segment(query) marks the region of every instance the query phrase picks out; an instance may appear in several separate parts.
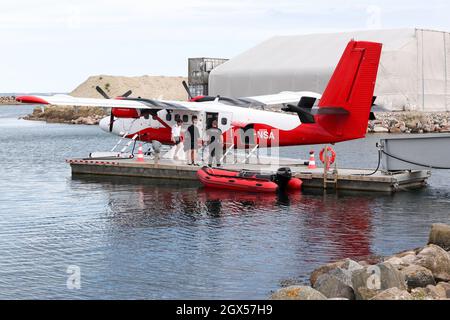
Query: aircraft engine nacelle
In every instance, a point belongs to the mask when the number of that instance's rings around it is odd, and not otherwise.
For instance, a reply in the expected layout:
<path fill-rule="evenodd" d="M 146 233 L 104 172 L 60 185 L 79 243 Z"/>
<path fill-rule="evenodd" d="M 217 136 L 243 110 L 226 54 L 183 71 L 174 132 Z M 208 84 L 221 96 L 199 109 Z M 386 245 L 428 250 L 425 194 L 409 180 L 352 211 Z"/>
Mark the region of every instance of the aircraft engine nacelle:
<path fill-rule="evenodd" d="M 139 109 L 125 108 L 112 108 L 111 112 L 114 117 L 119 118 L 140 118 L 141 116 L 140 110 Z"/>

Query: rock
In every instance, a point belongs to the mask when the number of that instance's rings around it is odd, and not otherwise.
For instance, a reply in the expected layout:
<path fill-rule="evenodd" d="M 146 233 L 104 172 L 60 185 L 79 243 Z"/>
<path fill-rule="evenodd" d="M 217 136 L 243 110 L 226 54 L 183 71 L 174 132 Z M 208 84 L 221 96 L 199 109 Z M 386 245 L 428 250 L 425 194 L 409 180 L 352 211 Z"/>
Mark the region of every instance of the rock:
<path fill-rule="evenodd" d="M 371 300 L 413 300 L 413 298 L 411 294 L 405 290 L 401 290 L 395 287 L 384 290 L 384 291 L 381 292 L 374 296 Z"/>
<path fill-rule="evenodd" d="M 429 236 L 428 244 L 434 244 L 448 251 L 450 250 L 450 225 L 448 225 L 440 223 L 434 223 L 436 224 L 432 224 L 432 225 Z"/>
<path fill-rule="evenodd" d="M 320 275 L 327 273 L 332 270 L 342 266 L 346 261 L 347 260 L 339 260 L 339 261 L 331 263 L 321 266 L 317 268 L 312 272 L 310 276 L 310 280 L 311 286 L 315 287 L 314 286 L 314 285 Z"/>
<path fill-rule="evenodd" d="M 345 261 L 341 268 L 342 269 L 348 272 L 351 272 L 365 268 L 362 265 L 355 261 L 350 259 L 345 259 Z M 351 283 L 351 279 L 351 275 L 347 273 L 346 274 L 350 275 L 349 279 L 348 277 L 348 282 Z"/>
<path fill-rule="evenodd" d="M 440 286 L 428 285 L 426 288 L 428 292 L 428 295 L 435 299 L 445 299 L 447 298 L 447 294 L 446 289 L 442 286 Z"/>
<path fill-rule="evenodd" d="M 364 267 L 355 261 L 350 259 L 345 259 L 340 267 L 331 270 L 326 273 L 319 276 L 314 284 L 314 288 L 322 293 L 329 298 L 334 297 L 343 297 L 351 300 L 355 299 L 352 283 L 352 274 L 354 271 L 364 269 Z"/>
<path fill-rule="evenodd" d="M 352 275 L 352 283 L 356 300 L 366 300 L 370 299 L 382 291 L 393 287 L 397 287 L 401 290 L 406 290 L 407 288 L 404 275 L 391 264 L 386 262 L 373 266 L 369 266 L 363 269 L 354 271 Z"/>
<path fill-rule="evenodd" d="M 428 269 L 432 272 L 435 279 L 443 281 L 450 281 L 450 256 L 445 250 L 438 246 L 431 243 L 418 253 L 414 264 L 422 266 Z"/>
<path fill-rule="evenodd" d="M 391 257 L 384 262 L 387 262 L 393 265 L 399 265 L 403 264 L 403 260 L 401 258 L 394 256 L 395 257 Z"/>
<path fill-rule="evenodd" d="M 311 273 L 310 278 L 310 284 L 314 287 L 316 281 L 321 275 L 329 273 L 341 280 L 349 286 L 352 286 L 351 279 L 351 273 L 356 270 L 362 269 L 364 267 L 356 261 L 349 259 L 344 259 L 336 262 L 327 264 L 320 267 L 316 269 Z"/>
<path fill-rule="evenodd" d="M 299 286 L 291 286 L 277 290 L 276 292 L 271 295 L 270 299 L 273 300 L 325 300 L 327 299 L 323 294 L 312 288 L 307 286 L 303 286 L 297 285 Z"/>
<path fill-rule="evenodd" d="M 85 117 L 85 121 L 84 124 L 89 125 L 95 125 L 95 120 L 91 117 L 87 117 L 86 119 Z"/>
<path fill-rule="evenodd" d="M 443 288 L 441 289 L 445 290 L 446 294 L 446 298 L 450 298 L 450 283 L 446 282 L 440 282 L 435 286 L 438 288 Z"/>
<path fill-rule="evenodd" d="M 401 258 L 402 262 L 402 264 L 407 265 L 412 265 L 416 258 L 416 254 L 412 253 L 414 254 L 409 254 L 404 256 L 404 257 Z"/>
<path fill-rule="evenodd" d="M 404 251 L 396 254 L 388 258 L 384 259 L 385 262 L 388 262 L 394 265 L 408 265 L 413 264 L 413 263 L 416 258 L 416 252 L 413 250 L 407 250 L 409 251 Z"/>
<path fill-rule="evenodd" d="M 435 285 L 436 283 L 432 272 L 426 268 L 416 265 L 409 265 L 400 269 L 400 272 L 404 275 L 409 290 L 419 287 L 424 287 L 424 288 L 428 285 Z"/>
<path fill-rule="evenodd" d="M 350 299 L 340 297 L 337 297 L 333 298 L 329 298 L 326 300 L 348 300 Z"/>
<path fill-rule="evenodd" d="M 428 290 L 425 288 L 418 287 L 411 290 L 411 294 L 414 300 L 433 300 L 433 297 L 429 294 L 429 290 Z"/>
<path fill-rule="evenodd" d="M 379 126 L 375 126 L 373 129 L 373 132 L 378 133 L 388 133 L 389 131 L 390 130 L 384 127 Z"/>
<path fill-rule="evenodd" d="M 350 300 L 354 300 L 355 296 L 352 287 L 348 285 L 345 281 L 331 274 L 323 274 L 318 277 L 317 281 L 315 282 L 314 289 L 320 292 L 328 298 L 346 298 Z"/>
<path fill-rule="evenodd" d="M 359 257 L 358 263 L 363 266 L 367 266 L 376 264 L 384 262 L 384 260 L 385 260 L 383 256 L 375 255 L 365 255 L 367 256 Z"/>
<path fill-rule="evenodd" d="M 392 133 L 401 133 L 402 131 L 400 127 L 391 127 L 390 129 L 389 127 L 389 132 Z"/>
<path fill-rule="evenodd" d="M 433 131 L 433 129 L 431 125 L 427 124 L 425 124 L 423 128 L 423 132 L 428 133 Z"/>

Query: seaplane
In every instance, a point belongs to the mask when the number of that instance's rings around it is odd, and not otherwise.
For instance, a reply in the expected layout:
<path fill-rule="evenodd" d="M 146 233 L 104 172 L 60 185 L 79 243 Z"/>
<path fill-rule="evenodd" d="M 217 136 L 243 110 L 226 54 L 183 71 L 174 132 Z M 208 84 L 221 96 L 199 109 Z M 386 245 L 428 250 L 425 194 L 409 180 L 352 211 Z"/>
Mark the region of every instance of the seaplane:
<path fill-rule="evenodd" d="M 159 141 L 161 144 L 172 145 L 171 130 L 177 120 L 181 119 L 185 128 L 191 123 L 192 116 L 197 115 L 199 132 L 205 132 L 211 125 L 212 121 L 216 119 L 223 134 L 224 145 L 231 149 L 247 148 L 251 146 L 261 147 L 324 144 L 332 144 L 349 140 L 364 138 L 366 133 L 372 105 L 375 85 L 382 47 L 381 43 L 351 40 L 346 47 L 323 94 L 305 91 L 291 92 L 240 98 L 198 96 L 190 97 L 189 101 L 171 101 L 150 99 L 139 97 L 131 97 L 131 91 L 112 99 L 100 88 L 97 89 L 104 98 L 79 98 L 66 95 L 38 96 L 31 95 L 19 96 L 16 100 L 23 103 L 63 106 L 83 106 L 109 108 L 111 115 L 101 120 L 99 126 L 105 131 L 127 138 L 145 142 Z M 281 111 L 268 110 L 273 105 L 281 105 Z"/>

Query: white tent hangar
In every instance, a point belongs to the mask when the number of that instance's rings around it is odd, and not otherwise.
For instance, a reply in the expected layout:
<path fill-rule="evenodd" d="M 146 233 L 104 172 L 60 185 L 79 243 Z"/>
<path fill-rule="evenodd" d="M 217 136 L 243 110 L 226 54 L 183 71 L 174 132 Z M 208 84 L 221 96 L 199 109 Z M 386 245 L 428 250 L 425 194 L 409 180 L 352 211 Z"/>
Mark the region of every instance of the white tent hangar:
<path fill-rule="evenodd" d="M 327 34 L 318 34 L 274 37 L 254 47 L 212 70 L 209 79 L 209 95 L 241 97 L 275 93 L 283 91 L 312 91 L 322 93 L 348 41 L 352 39 L 379 42 L 384 43 L 375 91 L 377 98 L 376 103 L 389 110 L 450 111 L 450 33 L 437 31 L 418 29 L 398 29 L 394 30 L 377 30 Z"/>

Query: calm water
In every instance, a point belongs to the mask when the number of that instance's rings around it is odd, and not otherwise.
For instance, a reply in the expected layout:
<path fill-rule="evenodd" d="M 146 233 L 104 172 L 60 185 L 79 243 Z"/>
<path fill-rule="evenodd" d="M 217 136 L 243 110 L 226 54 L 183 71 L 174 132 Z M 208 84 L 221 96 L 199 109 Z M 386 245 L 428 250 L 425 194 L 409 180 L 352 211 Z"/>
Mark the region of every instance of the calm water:
<path fill-rule="evenodd" d="M 92 178 L 72 178 L 66 158 L 86 155 L 92 150 L 108 150 L 117 140 L 94 126 L 74 126 L 17 120 L 18 116 L 28 113 L 32 108 L 28 106 L 0 107 L 0 299 L 49 298 L 149 299 L 194 298 L 204 299 L 265 298 L 286 279 L 304 281 L 311 270 L 319 265 L 342 257 L 375 254 L 385 255 L 422 245 L 426 242 L 430 224 L 434 222 L 450 223 L 450 172 L 434 171 L 428 188 L 418 191 L 393 195 L 363 194 L 306 193 L 288 196 L 240 194 L 223 192 L 207 192 L 190 183 L 177 185 L 153 180 Z M 374 146 L 379 137 L 372 136 L 365 140 L 343 143 L 336 147 L 340 165 L 355 167 L 376 167 L 377 158 Z M 78 265 L 81 269 L 81 290 L 69 290 L 66 286 L 68 265 Z M 296 147 L 282 150 L 285 156 L 305 158 L 309 149 Z"/>

